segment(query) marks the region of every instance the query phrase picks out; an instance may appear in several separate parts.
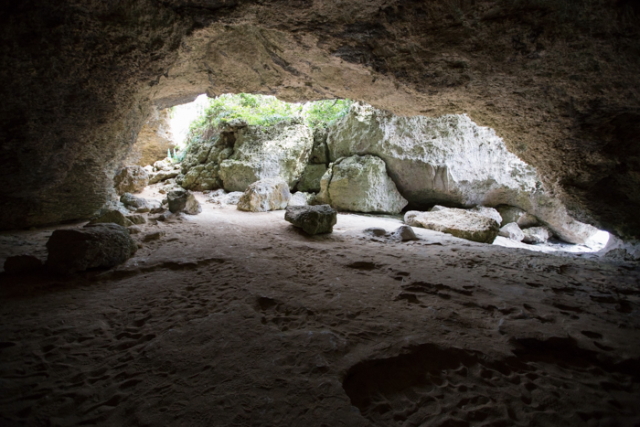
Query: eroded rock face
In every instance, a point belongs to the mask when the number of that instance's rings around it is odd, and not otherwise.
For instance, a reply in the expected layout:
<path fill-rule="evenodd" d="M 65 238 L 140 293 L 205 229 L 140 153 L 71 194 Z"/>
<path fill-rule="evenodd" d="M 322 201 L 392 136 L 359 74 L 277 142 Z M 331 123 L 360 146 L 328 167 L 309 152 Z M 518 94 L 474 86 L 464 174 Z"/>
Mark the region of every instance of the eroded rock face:
<path fill-rule="evenodd" d="M 156 107 L 151 109 L 150 116 L 140 131 L 134 144 L 130 152 L 124 162 L 125 165 L 137 165 L 141 166 L 152 165 L 157 161 L 161 160 L 167 157 L 167 152 L 175 147 L 170 126 L 170 109 L 164 109 L 161 110 Z"/>
<path fill-rule="evenodd" d="M 343 97 L 362 100 L 400 114 L 440 115 L 466 112 L 476 123 L 494 128 L 513 152 L 537 169 L 548 189 L 563 200 L 576 219 L 593 221 L 621 235 L 640 235 L 638 163 L 640 156 L 640 74 L 638 10 L 633 2 L 459 2 L 440 0 L 426 3 L 378 0 L 346 2 L 258 2 L 247 0 L 228 2 L 191 0 L 112 2 L 63 0 L 54 6 L 44 2 L 6 2 L 0 8 L 3 53 L 0 59 L 2 138 L 0 210 L 2 228 L 13 228 L 88 217 L 110 197 L 110 182 L 154 105 L 162 108 L 191 100 L 199 93 L 251 92 L 272 93 L 288 101 Z"/>
<path fill-rule="evenodd" d="M 321 192 L 318 196 L 319 200 L 339 210 L 359 212 L 390 213 L 399 213 L 408 203 L 398 191 L 394 183 L 387 174 L 385 164 L 379 157 L 368 155 L 361 156 L 357 155 L 339 159 L 331 165 L 323 177 L 321 183 Z"/>
<path fill-rule="evenodd" d="M 128 166 L 121 169 L 114 178 L 114 186 L 117 194 L 122 195 L 126 193 L 140 193 L 149 183 L 149 176 L 145 169 L 140 166 Z"/>

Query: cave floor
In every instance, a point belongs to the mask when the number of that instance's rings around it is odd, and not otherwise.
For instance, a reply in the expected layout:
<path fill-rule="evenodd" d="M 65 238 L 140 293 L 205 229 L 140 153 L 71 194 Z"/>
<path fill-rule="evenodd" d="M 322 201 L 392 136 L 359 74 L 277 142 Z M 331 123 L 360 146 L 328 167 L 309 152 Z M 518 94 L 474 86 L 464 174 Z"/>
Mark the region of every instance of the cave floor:
<path fill-rule="evenodd" d="M 144 244 L 133 259 L 113 270 L 91 272 L 69 278 L 42 276 L 1 277 L 0 334 L 0 425 L 221 426 L 598 426 L 632 426 L 640 423 L 640 269 L 635 265 L 607 263 L 585 256 L 547 254 L 469 242 L 426 230 L 417 230 L 421 240 L 403 243 L 369 239 L 361 231 L 375 223 L 392 232 L 398 221 L 341 214 L 333 235 L 306 237 L 283 220 L 283 212 L 249 213 L 204 204 L 203 214 L 145 226 L 145 232 L 166 230 L 162 239 Z M 49 229 L 31 233 L 44 242 Z"/>

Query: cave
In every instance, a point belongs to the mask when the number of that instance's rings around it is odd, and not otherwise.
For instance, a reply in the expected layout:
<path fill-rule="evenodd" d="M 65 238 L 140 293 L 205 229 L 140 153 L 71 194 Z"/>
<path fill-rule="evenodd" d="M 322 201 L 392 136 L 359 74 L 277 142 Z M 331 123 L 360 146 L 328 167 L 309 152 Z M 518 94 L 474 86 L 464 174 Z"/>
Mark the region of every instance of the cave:
<path fill-rule="evenodd" d="M 422 1 L 216 0 L 55 1 L 30 0 L 1 5 L 0 170 L 0 259 L 15 255 L 21 271 L 0 273 L 2 299 L 0 341 L 0 420 L 3 425 L 316 425 L 321 426 L 638 425 L 640 384 L 640 274 L 638 254 L 640 191 L 640 8 L 628 0 L 446 0 Z M 595 254 L 544 253 L 474 242 L 415 227 L 418 240 L 396 241 L 383 234 L 403 223 L 397 219 L 340 212 L 332 234 L 309 236 L 282 219 L 283 211 L 252 213 L 203 205 L 200 215 L 178 215 L 145 226 L 144 240 L 126 233 L 135 245 L 110 266 L 60 275 L 42 268 L 30 253 L 43 258 L 56 233 L 72 254 L 75 247 L 69 234 L 84 229 L 97 238 L 119 226 L 82 227 L 121 196 L 113 188 L 124 165 L 144 158 L 134 143 L 162 110 L 192 101 L 203 92 L 212 98 L 225 93 L 263 94 L 294 102 L 349 98 L 381 123 L 393 116 L 433 122 L 444 116 L 466 117 L 476 126 L 492 130 L 511 154 L 536 170 L 549 203 L 560 203 L 570 219 L 611 233 L 607 249 Z M 388 174 L 401 187 L 400 171 Z M 470 207 L 445 199 L 453 208 Z M 365 235 L 365 227 L 384 231 Z M 414 201 L 411 209 L 428 209 Z"/>

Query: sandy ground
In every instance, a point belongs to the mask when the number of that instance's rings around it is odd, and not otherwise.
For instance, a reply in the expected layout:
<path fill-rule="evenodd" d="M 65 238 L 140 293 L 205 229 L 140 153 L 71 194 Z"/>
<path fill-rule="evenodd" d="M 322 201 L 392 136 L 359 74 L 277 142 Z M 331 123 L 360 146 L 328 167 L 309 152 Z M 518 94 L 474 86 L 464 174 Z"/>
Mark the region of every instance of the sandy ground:
<path fill-rule="evenodd" d="M 392 231 L 401 223 L 394 219 L 340 214 L 333 235 L 307 237 L 283 220 L 283 212 L 243 213 L 233 207 L 217 208 L 205 203 L 203 214 L 143 226 L 143 234 L 164 230 L 162 239 L 143 244 L 136 256 L 114 270 L 89 272 L 69 278 L 42 275 L 0 276 L 0 425 L 210 426 L 632 426 L 640 424 L 640 269 L 634 265 L 605 263 L 592 256 L 556 255 L 468 242 L 435 232 L 416 229 L 421 240 L 404 243 L 368 238 L 362 230 L 375 225 Z M 48 229 L 0 234 L 1 259 L 12 253 L 31 252 L 44 258 Z"/>

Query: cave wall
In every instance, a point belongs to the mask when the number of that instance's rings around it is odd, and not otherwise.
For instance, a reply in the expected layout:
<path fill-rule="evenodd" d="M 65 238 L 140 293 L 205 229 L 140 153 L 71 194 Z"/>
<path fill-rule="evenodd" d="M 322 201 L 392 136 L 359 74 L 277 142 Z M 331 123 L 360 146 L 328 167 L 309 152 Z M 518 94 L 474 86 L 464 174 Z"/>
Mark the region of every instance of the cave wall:
<path fill-rule="evenodd" d="M 200 93 L 216 94 L 242 91 L 273 94 L 290 101 L 347 96 L 399 114 L 436 116 L 447 113 L 466 113 L 478 124 L 494 128 L 515 154 L 538 169 L 548 189 L 562 199 L 577 218 L 628 237 L 640 235 L 640 218 L 634 213 L 640 206 L 640 104 L 639 99 L 640 31 L 638 6 L 632 1 L 606 0 L 529 0 L 345 1 L 341 0 L 253 1 L 195 0 L 89 1 L 62 0 L 51 2 L 31 1 L 1 7 L 2 67 L 1 159 L 0 227 L 15 228 L 86 217 L 109 196 L 109 183 L 114 169 L 126 155 L 152 104 L 161 108 L 190 100 Z"/>

